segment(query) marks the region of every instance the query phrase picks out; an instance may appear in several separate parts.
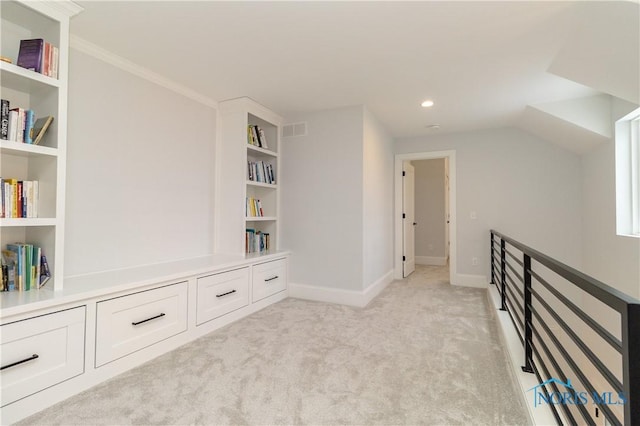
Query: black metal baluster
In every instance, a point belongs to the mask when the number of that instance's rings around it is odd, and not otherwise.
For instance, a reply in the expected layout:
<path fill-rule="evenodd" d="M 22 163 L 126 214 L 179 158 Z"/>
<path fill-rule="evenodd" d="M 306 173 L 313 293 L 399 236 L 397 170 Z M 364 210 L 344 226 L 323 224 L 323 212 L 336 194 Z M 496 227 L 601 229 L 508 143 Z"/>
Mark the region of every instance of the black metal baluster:
<path fill-rule="evenodd" d="M 532 303 L 531 284 L 531 256 L 524 254 L 524 316 L 525 316 L 524 320 L 525 354 L 525 364 L 522 368 L 523 371 L 529 373 L 533 373 L 534 371 L 532 367 L 533 358 L 532 349 L 532 311 L 531 307 Z"/>
<path fill-rule="evenodd" d="M 490 232 L 490 249 L 491 269 L 491 273 L 490 284 L 495 284 L 494 279 L 495 268 L 494 261 L 494 254 L 493 256 L 494 250 L 494 236 L 493 232 Z"/>
<path fill-rule="evenodd" d="M 506 311 L 506 279 L 505 275 L 506 271 L 506 246 L 505 239 L 501 238 L 501 295 L 501 306 L 500 310 Z"/>
<path fill-rule="evenodd" d="M 625 396 L 627 400 L 624 407 L 624 424 L 635 425 L 640 424 L 640 363 L 637 361 L 640 360 L 640 304 L 628 304 L 622 314 L 623 373 L 623 384 Z"/>

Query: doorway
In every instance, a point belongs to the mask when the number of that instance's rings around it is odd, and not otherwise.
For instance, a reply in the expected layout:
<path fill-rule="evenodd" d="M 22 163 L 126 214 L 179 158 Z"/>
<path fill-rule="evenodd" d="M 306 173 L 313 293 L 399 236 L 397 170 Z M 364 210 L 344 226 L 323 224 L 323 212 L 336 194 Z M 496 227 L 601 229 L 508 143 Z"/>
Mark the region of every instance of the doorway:
<path fill-rule="evenodd" d="M 443 177 L 444 195 L 443 202 L 448 213 L 448 217 L 444 217 L 446 224 L 444 232 L 444 253 L 440 256 L 434 256 L 435 259 L 446 262 L 447 257 L 449 262 L 449 276 L 451 284 L 456 284 L 456 203 L 455 190 L 456 174 L 455 151 L 438 151 L 407 154 L 397 154 L 395 160 L 395 241 L 394 274 L 396 279 L 402 279 L 410 269 L 411 264 L 407 265 L 407 261 L 411 262 L 415 259 L 408 259 L 407 255 L 415 256 L 415 248 L 411 240 L 415 237 L 415 233 L 411 233 L 411 228 L 417 228 L 412 224 L 418 221 L 412 218 L 411 223 L 407 222 L 405 210 L 407 208 L 404 195 L 407 190 L 403 176 L 406 164 L 422 160 L 428 160 L 443 159 L 445 164 Z M 413 204 L 414 200 L 410 200 L 409 205 Z"/>

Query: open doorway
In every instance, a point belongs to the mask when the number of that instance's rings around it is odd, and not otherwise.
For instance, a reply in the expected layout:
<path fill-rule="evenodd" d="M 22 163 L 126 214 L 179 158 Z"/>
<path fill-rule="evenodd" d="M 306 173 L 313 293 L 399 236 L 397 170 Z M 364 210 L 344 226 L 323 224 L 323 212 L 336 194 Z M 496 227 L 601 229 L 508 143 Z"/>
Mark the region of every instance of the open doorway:
<path fill-rule="evenodd" d="M 455 192 L 455 151 L 439 151 L 396 155 L 395 168 L 396 183 L 395 188 L 395 251 L 394 262 L 396 279 L 401 279 L 411 272 L 414 264 L 449 265 L 450 283 L 455 284 L 456 259 Z M 423 179 L 425 173 L 438 174 L 438 178 L 428 184 L 435 186 L 440 185 L 439 190 L 424 194 L 416 195 L 415 190 L 422 192 L 425 190 Z M 423 208 L 426 201 L 439 207 L 428 212 Z M 439 160 L 431 162 L 425 160 Z M 429 232 L 431 236 L 424 236 Z M 410 176 L 406 173 L 411 170 Z"/>
<path fill-rule="evenodd" d="M 417 265 L 440 266 L 447 266 L 449 254 L 448 227 L 449 222 L 448 199 L 448 158 L 438 158 L 440 159 L 415 160 L 411 162 L 414 168 L 414 177 L 415 233 L 414 237 L 415 261 Z"/>

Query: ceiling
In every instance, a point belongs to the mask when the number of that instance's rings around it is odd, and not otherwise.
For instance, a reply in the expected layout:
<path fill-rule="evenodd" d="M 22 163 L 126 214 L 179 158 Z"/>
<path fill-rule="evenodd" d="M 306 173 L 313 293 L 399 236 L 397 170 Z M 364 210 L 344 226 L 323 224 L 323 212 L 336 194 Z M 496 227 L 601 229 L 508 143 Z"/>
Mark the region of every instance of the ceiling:
<path fill-rule="evenodd" d="M 599 94 L 595 90 L 547 72 L 555 58 L 579 28 L 584 30 L 584 2 L 486 2 L 482 1 L 406 2 L 320 2 L 108 1 L 77 1 L 86 10 L 72 19 L 72 34 L 218 101 L 247 95 L 286 117 L 287 113 L 320 110 L 362 104 L 369 108 L 396 138 L 433 133 L 425 126 L 438 123 L 443 133 L 514 125 L 527 106 Z M 435 106 L 428 109 L 419 106 L 427 98 L 435 100 Z"/>

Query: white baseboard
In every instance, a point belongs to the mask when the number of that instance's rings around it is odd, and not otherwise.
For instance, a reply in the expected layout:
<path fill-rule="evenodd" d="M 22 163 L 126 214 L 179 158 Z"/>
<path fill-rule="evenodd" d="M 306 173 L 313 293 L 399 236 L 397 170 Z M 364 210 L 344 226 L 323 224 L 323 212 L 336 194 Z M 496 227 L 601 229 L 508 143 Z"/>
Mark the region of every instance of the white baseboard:
<path fill-rule="evenodd" d="M 326 287 L 313 286 L 302 284 L 288 283 L 289 292 L 289 297 L 316 301 L 340 304 L 358 307 L 364 307 L 384 289 L 387 285 L 393 281 L 393 270 L 391 270 L 384 275 L 363 291 L 348 290 Z"/>
<path fill-rule="evenodd" d="M 506 311 L 500 311 L 501 302 L 499 293 L 494 285 L 489 285 L 487 291 L 490 307 L 494 313 L 500 330 L 500 336 L 507 353 L 512 375 L 517 382 L 519 389 L 518 393 L 527 408 L 532 425 L 549 425 L 557 423 L 549 405 L 542 404 L 535 407 L 533 399 L 528 391 L 539 384 L 538 380 L 534 374 L 526 373 L 522 371 L 521 367 L 524 363 L 525 358 L 523 345 L 520 341 L 510 317 Z"/>
<path fill-rule="evenodd" d="M 483 288 L 487 288 L 488 284 L 487 277 L 482 275 L 455 274 L 455 282 L 451 283 L 454 285 L 468 287 Z"/>
<path fill-rule="evenodd" d="M 415 263 L 420 265 L 443 266 L 447 264 L 447 258 L 445 257 L 418 256 L 415 256 Z"/>

